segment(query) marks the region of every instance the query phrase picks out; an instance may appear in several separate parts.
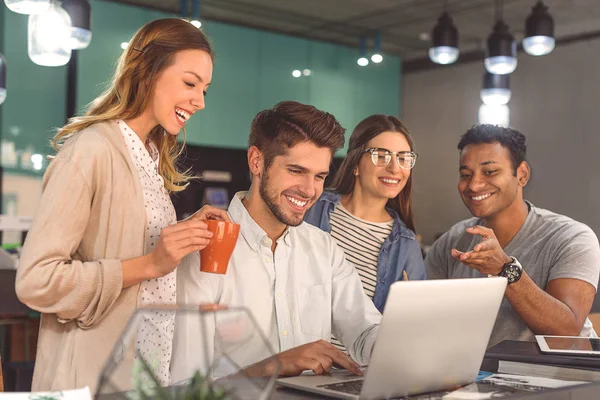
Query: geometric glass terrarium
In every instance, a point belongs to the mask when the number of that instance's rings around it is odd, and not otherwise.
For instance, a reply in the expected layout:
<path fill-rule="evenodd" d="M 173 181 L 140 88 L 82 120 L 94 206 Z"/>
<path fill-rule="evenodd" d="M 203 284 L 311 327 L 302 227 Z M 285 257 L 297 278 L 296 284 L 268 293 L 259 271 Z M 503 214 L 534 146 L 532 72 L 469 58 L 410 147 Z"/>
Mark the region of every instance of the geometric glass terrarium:
<path fill-rule="evenodd" d="M 218 309 L 208 306 L 201 309 L 169 308 L 140 308 L 134 313 L 110 355 L 101 374 L 95 398 L 102 400 L 121 399 L 125 400 L 166 399 L 214 400 L 220 399 L 243 400 L 270 399 L 280 369 L 280 365 L 270 344 L 249 311 L 243 307 L 233 307 Z M 169 329 L 162 329 L 171 321 L 185 321 L 185 327 L 193 326 L 193 332 L 197 332 L 196 354 L 185 353 L 186 365 L 193 365 L 171 377 L 165 379 L 164 363 L 162 367 L 158 361 L 163 355 L 161 345 L 173 337 Z M 269 377 L 253 377 L 242 361 L 249 349 L 259 350 L 261 354 L 269 354 Z M 151 345 L 140 343 L 140 337 L 150 338 Z M 148 337 L 148 321 L 153 321 L 153 329 Z"/>

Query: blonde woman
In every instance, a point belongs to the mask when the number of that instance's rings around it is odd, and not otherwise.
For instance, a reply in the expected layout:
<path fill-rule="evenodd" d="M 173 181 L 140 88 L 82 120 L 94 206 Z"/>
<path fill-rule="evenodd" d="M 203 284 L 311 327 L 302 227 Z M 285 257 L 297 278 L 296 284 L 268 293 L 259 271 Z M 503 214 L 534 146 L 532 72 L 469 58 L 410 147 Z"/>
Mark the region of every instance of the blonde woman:
<path fill-rule="evenodd" d="M 17 293 L 22 302 L 42 313 L 41 325 L 32 390 L 55 390 L 89 386 L 94 389 L 106 358 L 136 307 L 175 304 L 175 270 L 183 256 L 206 247 L 212 235 L 198 217 L 177 223 L 169 193 L 183 190 L 189 177 L 176 170 L 175 162 L 180 150 L 176 138 L 191 116 L 205 107 L 205 96 L 212 77 L 213 53 L 210 43 L 200 30 L 182 19 L 163 19 L 149 22 L 135 34 L 121 58 L 110 87 L 93 102 L 85 115 L 73 119 L 56 134 L 53 143 L 58 152 L 44 176 L 42 199 L 22 252 L 16 283 Z M 136 332 L 135 343 L 136 351 L 156 363 L 158 376 L 162 383 L 168 384 L 174 320 L 170 314 L 156 313 L 148 317 Z M 207 210 L 203 209 L 195 217 L 206 216 Z M 224 218 L 226 213 L 208 210 Z"/>

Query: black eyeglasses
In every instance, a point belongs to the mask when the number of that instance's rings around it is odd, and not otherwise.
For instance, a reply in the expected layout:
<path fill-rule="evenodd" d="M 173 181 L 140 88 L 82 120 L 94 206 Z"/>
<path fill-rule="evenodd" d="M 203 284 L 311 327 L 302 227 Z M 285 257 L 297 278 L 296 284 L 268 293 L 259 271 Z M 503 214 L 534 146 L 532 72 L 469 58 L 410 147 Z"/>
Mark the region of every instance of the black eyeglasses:
<path fill-rule="evenodd" d="M 363 151 L 363 153 L 371 153 L 371 160 L 375 166 L 382 167 L 387 166 L 391 160 L 394 155 L 399 166 L 404 169 L 412 169 L 416 162 L 418 156 L 415 152 L 409 151 L 392 152 L 386 149 L 380 148 L 369 148 Z"/>

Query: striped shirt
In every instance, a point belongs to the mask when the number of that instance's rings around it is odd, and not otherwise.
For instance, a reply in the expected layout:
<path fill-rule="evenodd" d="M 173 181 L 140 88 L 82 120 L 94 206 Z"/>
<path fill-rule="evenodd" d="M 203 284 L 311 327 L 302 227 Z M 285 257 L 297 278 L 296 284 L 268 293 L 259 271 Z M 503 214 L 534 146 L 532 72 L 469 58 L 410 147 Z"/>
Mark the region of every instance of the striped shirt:
<path fill-rule="evenodd" d="M 371 300 L 373 300 L 377 281 L 377 272 L 378 260 L 381 247 L 386 238 L 391 234 L 394 222 L 392 218 L 389 222 L 378 223 L 367 221 L 354 216 L 339 203 L 331 213 L 330 217 L 331 235 L 337 243 L 344 251 L 346 259 L 354 266 L 360 277 L 365 292 Z M 342 344 L 333 336 L 330 342 L 341 350 L 345 350 Z"/>

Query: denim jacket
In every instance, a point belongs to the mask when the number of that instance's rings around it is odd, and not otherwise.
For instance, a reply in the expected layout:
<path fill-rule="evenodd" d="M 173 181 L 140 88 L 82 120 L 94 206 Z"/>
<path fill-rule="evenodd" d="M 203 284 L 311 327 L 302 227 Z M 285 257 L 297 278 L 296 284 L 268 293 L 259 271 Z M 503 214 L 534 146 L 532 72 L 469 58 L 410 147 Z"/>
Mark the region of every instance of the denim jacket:
<path fill-rule="evenodd" d="M 403 280 L 403 271 L 406 271 L 409 280 L 420 280 L 425 279 L 425 268 L 420 247 L 414 232 L 407 228 L 393 209 L 385 208 L 395 220 L 390 236 L 386 238 L 382 245 L 378 259 L 377 274 L 377 282 L 373 301 L 377 309 L 382 313 L 391 284 L 396 281 Z M 327 232 L 331 232 L 330 219 L 330 214 L 340 201 L 341 195 L 326 190 L 319 199 L 308 211 L 305 216 L 305 221 Z"/>

